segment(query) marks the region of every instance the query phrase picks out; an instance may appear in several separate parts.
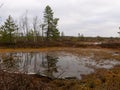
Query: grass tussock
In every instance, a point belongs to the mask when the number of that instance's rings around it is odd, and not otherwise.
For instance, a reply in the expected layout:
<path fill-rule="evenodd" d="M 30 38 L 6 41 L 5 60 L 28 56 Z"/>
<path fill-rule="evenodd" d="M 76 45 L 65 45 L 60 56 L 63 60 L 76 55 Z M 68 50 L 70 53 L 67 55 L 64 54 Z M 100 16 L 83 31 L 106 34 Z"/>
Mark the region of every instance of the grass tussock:
<path fill-rule="evenodd" d="M 0 71 L 0 90 L 52 90 L 53 86 L 48 84 L 47 81 L 50 81 L 46 78 L 40 78 L 34 77 L 27 75 L 23 74 L 25 75 L 22 74 L 8 73 L 1 70 Z"/>

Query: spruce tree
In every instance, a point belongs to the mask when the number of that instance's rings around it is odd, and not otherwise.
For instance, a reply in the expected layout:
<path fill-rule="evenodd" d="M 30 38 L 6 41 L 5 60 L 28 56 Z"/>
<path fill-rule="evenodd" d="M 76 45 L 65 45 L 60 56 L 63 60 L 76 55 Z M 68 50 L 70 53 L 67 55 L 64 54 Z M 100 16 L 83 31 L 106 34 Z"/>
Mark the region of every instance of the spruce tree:
<path fill-rule="evenodd" d="M 54 38 L 54 40 L 58 38 L 60 33 L 59 32 L 57 28 L 58 21 L 59 19 L 58 18 L 54 18 L 53 15 L 54 14 L 50 6 L 46 6 L 44 14 L 44 23 L 46 31 L 46 36 L 47 40 L 51 40 L 52 39 L 53 40 Z"/>
<path fill-rule="evenodd" d="M 1 41 L 4 43 L 10 44 L 15 42 L 14 41 L 15 31 L 18 30 L 18 27 L 15 23 L 11 16 L 9 14 L 8 19 L 5 19 L 7 20 L 3 23 L 5 24 L 0 27 L 0 31 Z"/>

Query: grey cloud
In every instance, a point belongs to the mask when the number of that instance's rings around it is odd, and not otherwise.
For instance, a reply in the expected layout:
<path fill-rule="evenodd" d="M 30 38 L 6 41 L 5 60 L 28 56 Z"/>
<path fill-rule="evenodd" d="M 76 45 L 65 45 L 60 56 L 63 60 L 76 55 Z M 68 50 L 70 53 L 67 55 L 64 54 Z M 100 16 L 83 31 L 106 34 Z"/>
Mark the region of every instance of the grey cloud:
<path fill-rule="evenodd" d="M 120 7 L 120 1 L 118 0 L 79 0 L 3 0 L 4 4 L 4 5 L 0 10 L 0 15 L 2 18 L 3 21 L 10 13 L 13 17 L 18 18 L 19 18 L 27 9 L 29 13 L 29 17 L 31 18 L 35 16 L 40 16 L 38 17 L 42 18 L 44 9 L 46 5 L 50 5 L 52 8 L 56 17 L 60 18 L 59 25 L 59 27 L 58 27 L 60 31 L 64 31 L 66 35 L 77 35 L 77 33 L 82 33 L 87 36 L 116 36 L 114 37 L 118 36 L 117 34 L 120 21 L 120 17 L 119 19 L 120 13 L 119 11 Z M 42 22 L 42 19 L 41 20 Z"/>

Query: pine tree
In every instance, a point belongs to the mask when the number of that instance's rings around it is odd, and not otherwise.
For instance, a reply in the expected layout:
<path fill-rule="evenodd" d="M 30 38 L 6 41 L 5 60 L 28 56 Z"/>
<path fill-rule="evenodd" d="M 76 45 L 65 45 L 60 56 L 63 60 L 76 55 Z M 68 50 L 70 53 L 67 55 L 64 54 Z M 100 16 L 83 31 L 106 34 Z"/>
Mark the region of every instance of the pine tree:
<path fill-rule="evenodd" d="M 60 33 L 56 27 L 57 27 L 58 21 L 60 19 L 56 18 L 53 20 L 53 22 L 52 33 L 52 37 L 54 40 L 59 38 L 59 35 Z"/>
<path fill-rule="evenodd" d="M 53 39 L 57 39 L 59 36 L 59 32 L 57 28 L 58 21 L 59 19 L 58 18 L 54 18 L 53 15 L 54 14 L 50 6 L 46 6 L 44 14 L 44 23 L 46 31 L 46 36 L 47 40 Z"/>
<path fill-rule="evenodd" d="M 14 43 L 14 41 L 15 31 L 18 30 L 18 27 L 15 23 L 11 16 L 9 14 L 8 19 L 5 19 L 7 20 L 3 23 L 5 24 L 0 27 L 0 31 L 1 41 L 4 43 L 8 43 L 9 44 Z"/>

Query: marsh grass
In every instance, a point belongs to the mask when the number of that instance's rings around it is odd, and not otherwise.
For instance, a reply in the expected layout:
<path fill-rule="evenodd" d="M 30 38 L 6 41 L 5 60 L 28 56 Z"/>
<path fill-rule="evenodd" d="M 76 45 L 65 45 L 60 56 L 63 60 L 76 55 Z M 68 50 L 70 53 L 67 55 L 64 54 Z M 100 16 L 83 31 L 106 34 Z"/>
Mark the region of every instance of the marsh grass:
<path fill-rule="evenodd" d="M 47 85 L 49 84 L 45 82 L 40 78 L 34 77 L 23 74 L 8 73 L 0 70 L 0 90 L 52 90 L 53 87 L 49 85 Z M 48 81 L 50 81 L 46 79 L 48 78 L 44 79 Z"/>
<path fill-rule="evenodd" d="M 50 82 L 55 85 L 57 89 L 58 90 L 119 90 L 120 88 L 120 66 L 116 66 L 115 68 L 109 70 L 101 69 L 97 70 L 95 73 L 88 75 L 83 76 L 83 79 L 81 80 L 54 80 Z"/>
<path fill-rule="evenodd" d="M 113 68 L 109 69 L 97 69 L 96 72 L 88 75 L 84 75 L 82 76 L 82 80 L 78 80 L 72 79 L 73 80 L 65 79 L 56 79 L 52 80 L 48 78 L 43 77 L 31 76 L 24 74 L 14 74 L 5 72 L 1 70 L 0 71 L 0 90 L 119 90 L 120 88 L 120 66 L 118 65 Z M 81 48 L 44 48 L 40 49 L 41 48 L 37 49 L 0 49 L 1 54 L 2 53 L 7 52 L 38 52 L 45 51 L 43 52 L 52 51 L 63 51 L 72 53 L 79 56 L 87 56 L 85 57 L 93 56 L 90 58 L 92 58 L 98 61 L 102 59 L 106 60 L 107 59 L 115 59 L 120 61 L 120 55 L 113 55 L 114 52 L 120 53 L 120 51 L 119 50 L 107 49 L 93 49 L 89 48 L 85 49 Z"/>

